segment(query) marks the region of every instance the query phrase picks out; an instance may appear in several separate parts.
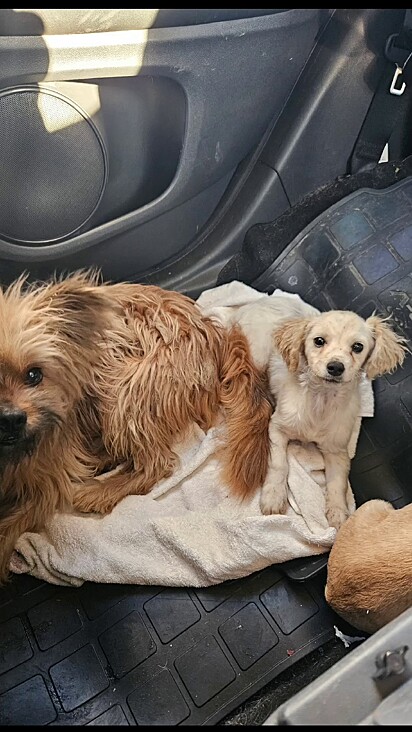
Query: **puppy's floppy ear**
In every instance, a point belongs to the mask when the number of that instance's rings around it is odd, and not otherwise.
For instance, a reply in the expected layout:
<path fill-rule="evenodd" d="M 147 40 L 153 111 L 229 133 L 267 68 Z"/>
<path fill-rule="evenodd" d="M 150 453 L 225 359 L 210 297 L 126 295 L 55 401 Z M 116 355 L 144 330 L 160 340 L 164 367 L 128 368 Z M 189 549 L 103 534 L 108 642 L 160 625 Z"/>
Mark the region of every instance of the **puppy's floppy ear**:
<path fill-rule="evenodd" d="M 405 343 L 405 339 L 400 336 L 391 329 L 386 320 L 378 316 L 374 315 L 366 319 L 366 324 L 370 327 L 375 341 L 373 348 L 365 363 L 365 367 L 366 374 L 369 379 L 373 379 L 383 374 L 392 372 L 403 363 L 407 350 Z"/>
<path fill-rule="evenodd" d="M 304 347 L 307 328 L 310 321 L 304 317 L 287 321 L 286 323 L 275 331 L 273 337 L 275 346 L 280 353 L 290 371 L 295 372 L 298 370 L 301 356 L 304 355 Z"/>

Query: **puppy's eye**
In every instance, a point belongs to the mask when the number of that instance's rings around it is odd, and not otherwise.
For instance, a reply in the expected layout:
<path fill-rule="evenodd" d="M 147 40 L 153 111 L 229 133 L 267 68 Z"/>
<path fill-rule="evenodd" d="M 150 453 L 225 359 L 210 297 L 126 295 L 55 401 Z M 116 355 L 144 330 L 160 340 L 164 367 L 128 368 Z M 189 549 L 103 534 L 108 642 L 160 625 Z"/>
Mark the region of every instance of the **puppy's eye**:
<path fill-rule="evenodd" d="M 326 342 L 324 338 L 320 337 L 315 337 L 314 340 L 314 345 L 319 348 L 320 348 L 325 345 Z"/>
<path fill-rule="evenodd" d="M 363 344 L 359 342 L 355 342 L 352 346 L 352 351 L 356 353 L 360 353 L 362 352 L 364 348 Z"/>
<path fill-rule="evenodd" d="M 43 374 L 40 368 L 36 367 L 33 367 L 26 372 L 25 377 L 25 384 L 29 386 L 36 386 L 41 382 L 43 378 Z"/>

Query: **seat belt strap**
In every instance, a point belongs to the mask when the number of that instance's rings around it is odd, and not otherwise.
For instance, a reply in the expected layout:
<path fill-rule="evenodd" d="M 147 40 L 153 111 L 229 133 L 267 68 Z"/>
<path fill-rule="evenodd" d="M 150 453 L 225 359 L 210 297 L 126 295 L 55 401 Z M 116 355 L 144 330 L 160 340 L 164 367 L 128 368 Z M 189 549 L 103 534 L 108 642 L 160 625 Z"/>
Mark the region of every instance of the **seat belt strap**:
<path fill-rule="evenodd" d="M 389 36 L 385 45 L 385 56 L 388 62 L 383 73 L 361 129 L 349 162 L 348 170 L 351 174 L 374 167 L 379 161 L 385 146 L 397 124 L 403 119 L 407 112 L 410 99 L 410 92 L 408 88 L 412 88 L 412 30 L 412 10 L 406 10 L 402 28 L 399 33 Z"/>

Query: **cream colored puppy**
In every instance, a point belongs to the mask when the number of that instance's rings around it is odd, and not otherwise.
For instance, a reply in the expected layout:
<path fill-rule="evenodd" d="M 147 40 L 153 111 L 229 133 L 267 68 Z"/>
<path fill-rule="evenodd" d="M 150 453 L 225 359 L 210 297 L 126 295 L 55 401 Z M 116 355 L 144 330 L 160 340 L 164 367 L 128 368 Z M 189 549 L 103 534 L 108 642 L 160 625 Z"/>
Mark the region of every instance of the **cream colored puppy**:
<path fill-rule="evenodd" d="M 325 466 L 326 490 L 326 516 L 330 525 L 338 529 L 349 515 L 347 500 L 350 461 L 348 447 L 356 419 L 360 413 L 360 383 L 364 373 L 370 380 L 392 371 L 403 362 L 406 350 L 403 339 L 392 331 L 386 320 L 374 315 L 365 320 L 352 311 L 331 311 L 322 313 L 298 300 L 293 301 L 287 296 L 266 298 L 239 309 L 236 319 L 247 335 L 253 334 L 253 339 L 258 345 L 252 353 L 259 366 L 267 363 L 271 390 L 276 400 L 276 407 L 270 423 L 271 454 L 269 468 L 261 495 L 261 509 L 264 514 L 283 514 L 287 507 L 287 486 L 288 474 L 287 445 L 290 440 L 315 443 L 323 454 Z"/>

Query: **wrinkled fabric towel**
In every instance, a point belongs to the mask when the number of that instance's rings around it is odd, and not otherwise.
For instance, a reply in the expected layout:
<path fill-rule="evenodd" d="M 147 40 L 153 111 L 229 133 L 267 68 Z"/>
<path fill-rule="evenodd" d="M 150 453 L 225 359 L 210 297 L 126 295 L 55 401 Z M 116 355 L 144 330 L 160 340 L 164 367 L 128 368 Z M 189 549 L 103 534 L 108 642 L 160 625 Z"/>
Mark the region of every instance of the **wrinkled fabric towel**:
<path fill-rule="evenodd" d="M 259 510 L 259 494 L 239 505 L 221 481 L 218 451 L 224 436 L 224 422 L 205 433 L 195 425 L 192 433 L 177 449 L 181 463 L 171 477 L 158 483 L 148 496 L 128 496 L 118 504 L 110 515 L 56 514 L 45 530 L 40 533 L 27 532 L 19 538 L 11 562 L 11 570 L 16 573 L 25 573 L 57 585 L 80 586 L 84 582 L 203 587 L 246 576 L 267 566 L 295 558 L 322 554 L 330 550 L 337 532 L 327 524 L 325 513 L 323 456 L 313 444 L 306 446 L 291 442 L 288 448 L 289 470 L 289 506 L 286 515 L 263 516 Z M 197 302 L 205 312 L 227 323 L 234 306 L 243 305 L 260 297 L 275 297 L 288 294 L 278 290 L 269 296 L 239 282 L 233 282 L 204 292 Z M 365 379 L 363 386 L 362 409 L 353 433 L 351 447 L 354 455 L 362 416 L 373 416 L 373 394 L 371 384 Z M 348 487 L 351 507 L 356 509 L 352 494 Z"/>

